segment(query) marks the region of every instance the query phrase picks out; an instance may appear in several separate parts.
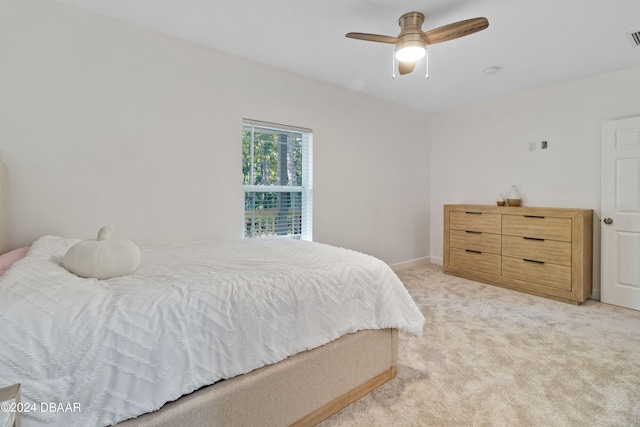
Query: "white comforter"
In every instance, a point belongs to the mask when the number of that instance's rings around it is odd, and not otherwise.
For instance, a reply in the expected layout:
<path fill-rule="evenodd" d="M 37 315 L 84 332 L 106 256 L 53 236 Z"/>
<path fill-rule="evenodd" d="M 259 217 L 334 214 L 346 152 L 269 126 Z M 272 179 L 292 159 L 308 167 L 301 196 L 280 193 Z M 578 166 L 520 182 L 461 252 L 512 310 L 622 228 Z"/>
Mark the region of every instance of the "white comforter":
<path fill-rule="evenodd" d="M 218 380 L 233 377 L 327 343 L 347 333 L 365 329 L 396 328 L 419 336 L 425 320 L 400 281 L 385 263 L 366 255 L 321 244 L 282 239 L 239 240 L 225 243 L 199 242 L 185 244 L 140 242 L 142 261 L 138 270 L 130 276 L 105 280 L 81 279 L 61 267 L 62 256 L 77 240 L 48 236 L 36 240 L 26 257 L 0 277 L 0 387 L 20 382 L 24 406 L 23 427 L 48 426 L 105 426 L 158 409 L 165 403 Z"/>

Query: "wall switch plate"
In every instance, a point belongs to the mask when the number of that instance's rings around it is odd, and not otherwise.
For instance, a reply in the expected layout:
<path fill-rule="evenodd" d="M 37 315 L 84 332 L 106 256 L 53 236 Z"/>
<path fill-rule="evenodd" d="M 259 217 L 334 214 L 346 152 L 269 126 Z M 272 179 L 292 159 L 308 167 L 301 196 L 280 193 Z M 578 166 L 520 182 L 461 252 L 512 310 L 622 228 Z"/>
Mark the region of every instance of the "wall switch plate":
<path fill-rule="evenodd" d="M 534 142 L 530 142 L 529 145 L 529 151 L 535 151 L 536 149 L 536 143 Z"/>

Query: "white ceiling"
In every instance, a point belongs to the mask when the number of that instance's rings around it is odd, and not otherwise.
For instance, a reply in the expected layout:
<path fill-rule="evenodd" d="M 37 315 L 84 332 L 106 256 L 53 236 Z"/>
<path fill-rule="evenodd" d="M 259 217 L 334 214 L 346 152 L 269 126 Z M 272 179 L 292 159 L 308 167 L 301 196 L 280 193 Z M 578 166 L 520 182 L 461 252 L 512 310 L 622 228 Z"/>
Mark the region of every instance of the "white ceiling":
<path fill-rule="evenodd" d="M 444 111 L 482 100 L 640 65 L 640 48 L 633 45 L 627 33 L 640 30 L 640 0 L 315 0 L 57 0 L 70 5 L 296 73 L 427 112 Z M 429 79 L 425 79 L 424 65 L 418 65 L 413 73 L 392 79 L 392 45 L 368 42 L 344 38 L 347 31 L 394 35 L 399 34 L 398 17 L 409 11 L 423 12 L 426 16 L 423 31 L 456 21 L 482 16 L 489 20 L 490 28 L 475 34 L 429 47 Z M 489 66 L 500 66 L 501 71 L 488 76 L 482 71 Z"/>

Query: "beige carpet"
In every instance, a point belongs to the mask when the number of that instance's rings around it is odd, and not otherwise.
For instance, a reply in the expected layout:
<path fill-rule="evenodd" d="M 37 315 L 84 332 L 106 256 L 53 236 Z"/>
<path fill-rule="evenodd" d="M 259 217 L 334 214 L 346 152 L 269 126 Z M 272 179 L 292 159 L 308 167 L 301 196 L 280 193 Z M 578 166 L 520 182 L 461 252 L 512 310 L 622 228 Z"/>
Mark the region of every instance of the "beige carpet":
<path fill-rule="evenodd" d="M 401 334 L 397 378 L 322 423 L 323 427 L 352 426 L 640 426 L 640 312 L 603 304 L 589 300 L 579 307 L 446 275 L 439 266 L 430 265 L 402 271 L 399 275 L 427 318 L 423 338 Z"/>

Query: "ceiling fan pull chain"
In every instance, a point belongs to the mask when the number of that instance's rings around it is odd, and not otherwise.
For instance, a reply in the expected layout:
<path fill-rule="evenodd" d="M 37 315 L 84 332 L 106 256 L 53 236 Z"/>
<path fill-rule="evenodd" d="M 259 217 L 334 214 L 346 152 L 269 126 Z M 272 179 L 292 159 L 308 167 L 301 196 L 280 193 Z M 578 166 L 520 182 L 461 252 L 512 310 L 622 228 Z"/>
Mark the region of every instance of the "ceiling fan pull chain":
<path fill-rule="evenodd" d="M 393 58 L 392 61 L 392 79 L 395 79 L 396 77 L 395 73 L 396 67 L 396 49 L 395 47 L 392 53 Z"/>
<path fill-rule="evenodd" d="M 429 54 L 428 49 L 426 49 L 425 60 L 426 69 L 426 73 L 425 78 L 428 79 L 429 79 Z"/>

